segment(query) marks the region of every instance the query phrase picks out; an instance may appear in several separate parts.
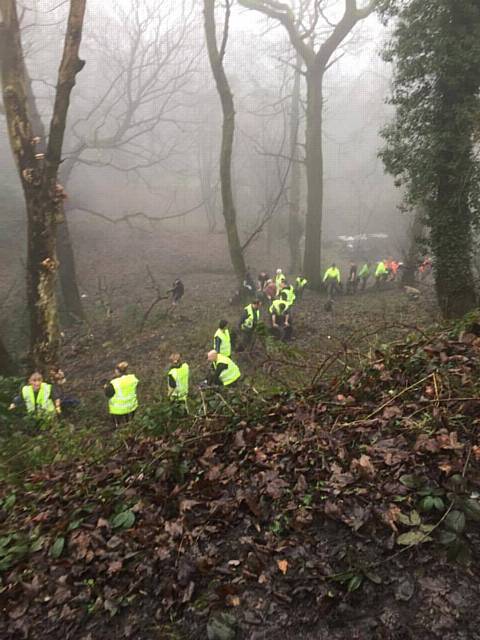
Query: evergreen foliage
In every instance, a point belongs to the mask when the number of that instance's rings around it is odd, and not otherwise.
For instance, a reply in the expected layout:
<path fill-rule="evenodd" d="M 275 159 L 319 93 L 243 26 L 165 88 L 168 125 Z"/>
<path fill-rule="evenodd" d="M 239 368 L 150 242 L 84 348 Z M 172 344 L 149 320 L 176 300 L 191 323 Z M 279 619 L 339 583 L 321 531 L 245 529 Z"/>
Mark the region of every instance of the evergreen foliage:
<path fill-rule="evenodd" d="M 387 171 L 396 177 L 397 185 L 405 188 L 405 202 L 408 207 L 424 206 L 434 260 L 437 295 L 444 317 L 461 316 L 476 305 L 476 297 L 471 265 L 474 228 L 477 224 L 480 202 L 480 172 L 475 137 L 479 116 L 480 62 L 480 3 L 476 0 L 386 0 L 381 9 L 386 20 L 394 15 L 396 20 L 392 37 L 384 53 L 384 58 L 394 64 L 393 94 L 389 102 L 396 107 L 395 120 L 381 132 L 387 144 L 381 153 Z"/>

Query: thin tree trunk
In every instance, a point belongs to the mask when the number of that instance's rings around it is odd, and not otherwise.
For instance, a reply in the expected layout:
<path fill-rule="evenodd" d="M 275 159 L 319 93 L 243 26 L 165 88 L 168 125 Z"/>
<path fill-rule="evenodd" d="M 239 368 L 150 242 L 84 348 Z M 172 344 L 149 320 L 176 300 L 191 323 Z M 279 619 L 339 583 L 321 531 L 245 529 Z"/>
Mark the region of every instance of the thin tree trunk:
<path fill-rule="evenodd" d="M 301 67 L 301 58 L 297 52 L 296 61 L 296 67 L 292 94 L 290 124 L 290 154 L 292 161 L 290 180 L 288 231 L 288 238 L 290 254 L 290 273 L 297 273 L 300 269 L 301 258 L 300 253 L 300 243 L 303 233 L 303 225 L 300 216 L 300 203 L 301 167 L 299 163 L 298 143 L 299 139 L 300 117 L 300 84 L 301 78 L 300 73 L 297 69 Z"/>
<path fill-rule="evenodd" d="M 222 44 L 220 50 L 218 48 L 215 24 L 215 0 L 204 0 L 205 30 L 209 59 L 222 107 L 223 119 L 220 161 L 220 176 L 223 211 L 230 255 L 233 268 L 240 283 L 244 278 L 246 267 L 239 237 L 236 219 L 236 212 L 232 188 L 232 158 L 235 127 L 235 114 L 233 97 L 223 65 L 223 59 L 228 35 L 230 4 L 227 0 L 226 17 Z"/>
<path fill-rule="evenodd" d="M 307 113 L 305 158 L 307 185 L 307 203 L 304 266 L 304 275 L 310 282 L 312 288 L 320 288 L 322 282 L 321 271 L 322 218 L 323 210 L 323 142 L 322 138 L 323 120 L 323 80 L 324 68 L 316 63 L 313 67 L 307 70 Z"/>

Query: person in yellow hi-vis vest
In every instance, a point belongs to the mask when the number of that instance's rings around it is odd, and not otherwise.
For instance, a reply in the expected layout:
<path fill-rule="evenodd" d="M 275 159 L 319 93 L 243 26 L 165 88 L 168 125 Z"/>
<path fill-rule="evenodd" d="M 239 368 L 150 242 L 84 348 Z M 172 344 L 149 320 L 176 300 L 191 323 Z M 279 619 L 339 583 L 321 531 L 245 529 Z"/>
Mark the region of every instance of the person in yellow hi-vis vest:
<path fill-rule="evenodd" d="M 223 319 L 219 323 L 218 328 L 214 335 L 214 341 L 213 348 L 219 353 L 228 357 L 232 356 L 231 355 L 232 349 L 232 341 L 230 333 L 228 326 L 228 321 Z"/>
<path fill-rule="evenodd" d="M 253 346 L 256 329 L 260 321 L 260 311 L 261 301 L 257 298 L 252 302 L 246 306 L 245 306 L 239 322 L 239 326 L 241 338 L 241 343 L 238 348 L 238 351 L 242 351 Z"/>
<path fill-rule="evenodd" d="M 384 260 L 380 260 L 377 264 L 375 272 L 375 285 L 377 289 L 387 280 L 389 273 Z"/>
<path fill-rule="evenodd" d="M 323 282 L 327 289 L 328 294 L 331 299 L 336 293 L 340 292 L 341 288 L 341 274 L 339 268 L 333 262 L 326 271 L 323 278 Z"/>
<path fill-rule="evenodd" d="M 137 388 L 139 381 L 134 374 L 128 374 L 128 362 L 122 361 L 116 365 L 115 372 L 115 377 L 108 383 L 104 385 L 105 394 L 108 399 L 108 409 L 114 423 L 117 427 L 122 424 L 129 422 L 133 417 L 138 407 Z"/>
<path fill-rule="evenodd" d="M 44 382 L 42 374 L 38 372 L 34 372 L 30 376 L 27 384 L 22 387 L 19 395 L 14 398 L 9 408 L 11 410 L 24 406 L 28 414 L 34 415 L 41 418 L 46 418 L 54 416 L 61 413 L 61 408 L 60 399 L 54 387 L 50 384 Z"/>
<path fill-rule="evenodd" d="M 189 389 L 189 377 L 190 373 L 189 366 L 186 362 L 183 362 L 180 353 L 172 353 L 169 358 L 171 364 L 168 373 L 168 396 L 171 401 L 184 404 L 187 409 L 187 404 Z"/>
<path fill-rule="evenodd" d="M 241 376 L 241 373 L 239 368 L 229 357 L 221 355 L 214 350 L 210 350 L 207 355 L 208 362 L 212 365 L 212 371 L 209 380 L 210 384 L 223 387 L 229 387 L 238 381 Z"/>

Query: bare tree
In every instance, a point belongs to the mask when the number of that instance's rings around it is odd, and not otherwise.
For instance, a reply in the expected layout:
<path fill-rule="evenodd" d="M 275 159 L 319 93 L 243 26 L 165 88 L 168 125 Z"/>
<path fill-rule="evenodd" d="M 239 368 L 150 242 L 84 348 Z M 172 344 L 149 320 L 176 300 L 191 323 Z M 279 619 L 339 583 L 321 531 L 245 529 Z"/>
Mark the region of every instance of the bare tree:
<path fill-rule="evenodd" d="M 375 10 L 376 0 L 371 0 L 362 8 L 357 7 L 357 0 L 345 0 L 343 15 L 337 23 L 333 23 L 325 13 L 327 3 L 323 0 L 313 0 L 302 2 L 299 11 L 300 19 L 288 4 L 274 0 L 239 0 L 240 5 L 259 12 L 283 25 L 287 32 L 291 43 L 306 67 L 307 101 L 305 159 L 307 183 L 307 203 L 304 266 L 304 272 L 314 288 L 321 286 L 321 253 L 323 198 L 323 88 L 325 72 L 336 62 L 334 55 L 359 21 L 363 20 Z M 310 6 L 310 11 L 306 11 L 306 5 Z"/>
<path fill-rule="evenodd" d="M 115 5 L 115 18 L 105 16 L 99 23 L 101 28 L 86 36 L 85 43 L 99 62 L 98 77 L 89 76 L 90 82 L 74 105 L 75 113 L 81 111 L 70 128 L 64 162 L 59 175 L 69 194 L 72 175 L 81 168 L 112 169 L 124 173 L 135 173 L 145 180 L 145 172 L 164 163 L 175 150 L 177 141 L 175 135 L 182 128 L 182 119 L 178 114 L 183 93 L 196 69 L 198 51 L 191 47 L 192 21 L 192 10 L 183 6 L 183 12 L 172 20 L 168 20 L 171 4 L 169 0 L 133 0 L 126 9 L 120 2 Z M 62 291 L 67 311 L 77 317 L 83 315 L 76 275 L 74 249 L 68 225 L 68 212 L 74 209 L 87 209 L 92 207 L 83 193 L 81 199 L 77 195 L 66 201 L 66 217 L 58 229 L 58 250 Z M 162 132 L 165 124 L 175 133 L 167 138 Z M 120 47 L 118 41 L 118 33 L 123 33 Z M 109 31 L 110 38 L 105 38 L 105 30 Z M 98 87 L 104 87 L 102 93 L 98 94 Z"/>
<path fill-rule="evenodd" d="M 220 176 L 223 211 L 231 260 L 236 275 L 239 281 L 243 280 L 246 270 L 245 262 L 237 226 L 235 205 L 232 188 L 232 157 L 235 128 L 235 113 L 233 97 L 225 71 L 223 63 L 227 44 L 231 9 L 231 0 L 226 0 L 226 6 L 222 42 L 219 50 L 217 39 L 215 20 L 215 0 L 204 0 L 204 25 L 209 59 L 222 107 L 223 119 L 222 138 L 220 160 Z"/>
<path fill-rule="evenodd" d="M 56 278 L 58 265 L 56 253 L 56 229 L 58 217 L 62 215 L 64 194 L 58 184 L 58 172 L 61 161 L 65 129 L 71 94 L 77 73 L 85 66 L 78 56 L 85 13 L 86 0 L 70 0 L 70 5 L 62 57 L 59 69 L 53 111 L 45 153 L 38 153 L 36 147 L 38 141 L 29 109 L 27 88 L 28 80 L 24 58 L 16 0 L 0 0 L 1 21 L 0 26 L 0 58 L 3 99 L 10 143 L 23 189 L 27 213 L 28 236 L 27 279 L 27 297 L 30 314 L 31 363 L 40 368 L 57 361 L 59 341 L 56 288 Z"/>

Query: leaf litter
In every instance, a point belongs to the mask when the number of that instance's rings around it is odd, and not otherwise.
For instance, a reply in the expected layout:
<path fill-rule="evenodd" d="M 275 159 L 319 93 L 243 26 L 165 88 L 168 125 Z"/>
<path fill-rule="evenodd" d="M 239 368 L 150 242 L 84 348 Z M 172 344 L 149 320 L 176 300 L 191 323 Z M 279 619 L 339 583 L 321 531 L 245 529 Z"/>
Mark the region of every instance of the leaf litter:
<path fill-rule="evenodd" d="M 478 638 L 479 558 L 479 501 L 480 341 L 467 333 L 413 336 L 385 353 L 375 352 L 359 370 L 300 395 L 282 394 L 248 418 L 223 420 L 206 417 L 196 427 L 194 438 L 188 429 L 163 438 L 139 437 L 131 440 L 105 464 L 61 463 L 36 472 L 25 484 L 25 490 L 2 487 L 2 531 L 0 539 L 0 638 L 7 640 L 35 638 L 93 640 L 111 638 L 165 639 L 174 619 L 180 638 L 276 638 L 281 629 L 285 638 L 459 638 Z"/>

